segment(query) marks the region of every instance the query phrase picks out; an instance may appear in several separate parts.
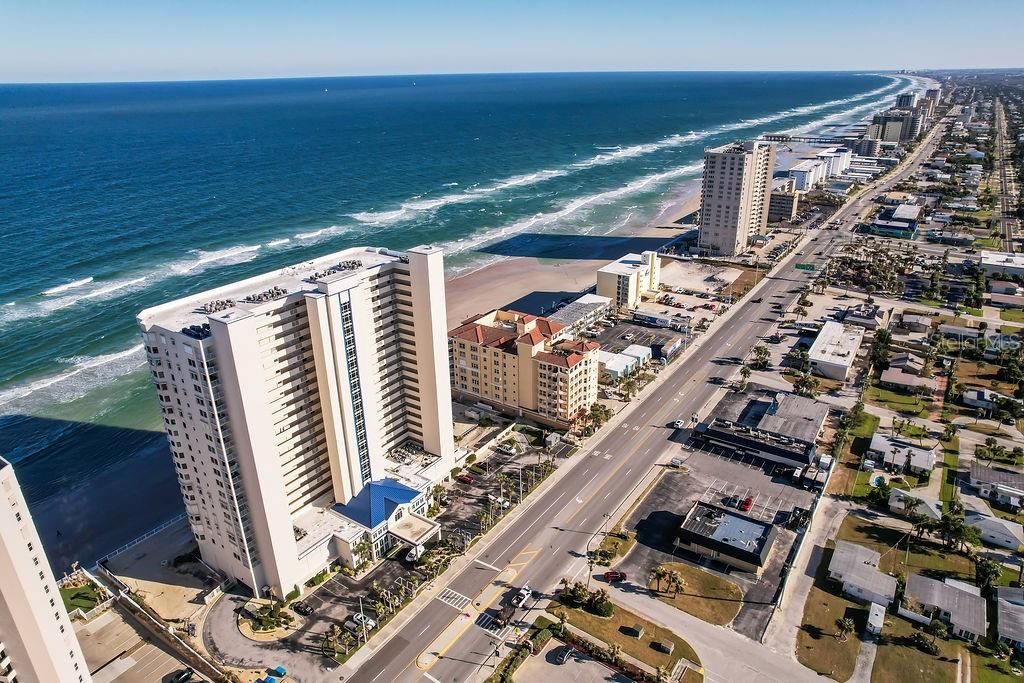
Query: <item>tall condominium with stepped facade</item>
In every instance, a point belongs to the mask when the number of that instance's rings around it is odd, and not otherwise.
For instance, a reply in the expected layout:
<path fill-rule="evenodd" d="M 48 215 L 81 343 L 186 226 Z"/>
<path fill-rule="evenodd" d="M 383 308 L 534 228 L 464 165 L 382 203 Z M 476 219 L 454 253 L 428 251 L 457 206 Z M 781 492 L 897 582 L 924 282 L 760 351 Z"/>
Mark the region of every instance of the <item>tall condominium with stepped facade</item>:
<path fill-rule="evenodd" d="M 354 248 L 144 310 L 138 316 L 188 517 L 204 561 L 262 595 L 286 596 L 334 560 L 353 567 L 381 555 L 397 543 L 419 544 L 437 536 L 440 527 L 425 515 L 431 485 L 446 476 L 455 464 L 442 250 L 422 245 L 403 253 L 381 248 Z"/>
<path fill-rule="evenodd" d="M 0 583 L 0 680 L 9 683 L 87 683 L 92 679 L 21 490 L 10 463 L 0 458 Z"/>
<path fill-rule="evenodd" d="M 746 141 L 705 149 L 698 244 L 700 253 L 712 256 L 735 256 L 745 251 L 751 236 L 763 232 L 767 226 L 772 180 L 775 163 L 775 145 L 768 142 Z"/>

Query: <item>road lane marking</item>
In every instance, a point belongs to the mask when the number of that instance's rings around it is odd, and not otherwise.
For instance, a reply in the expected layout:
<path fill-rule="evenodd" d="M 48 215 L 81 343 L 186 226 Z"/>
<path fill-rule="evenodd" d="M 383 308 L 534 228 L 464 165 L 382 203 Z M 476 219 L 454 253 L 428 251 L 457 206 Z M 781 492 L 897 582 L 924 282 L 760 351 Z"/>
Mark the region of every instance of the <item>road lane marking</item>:
<path fill-rule="evenodd" d="M 419 633 L 417 636 L 417 637 L 421 636 L 429 629 L 431 625 L 429 624 L 423 628 Z"/>
<path fill-rule="evenodd" d="M 474 558 L 474 561 L 492 570 L 497 571 L 501 571 L 499 568 L 484 561 L 478 558 Z"/>
<path fill-rule="evenodd" d="M 434 598 L 460 612 L 473 601 L 470 598 L 450 588 L 445 588 Z"/>
<path fill-rule="evenodd" d="M 441 683 L 438 679 L 432 676 L 428 673 L 423 671 L 423 675 L 433 683 Z"/>
<path fill-rule="evenodd" d="M 562 499 L 566 492 L 563 492 L 536 517 L 533 522 L 514 539 L 505 550 L 496 556 L 499 557 L 510 551 L 513 546 L 539 521 L 547 519 L 547 514 L 553 506 L 557 504 Z"/>

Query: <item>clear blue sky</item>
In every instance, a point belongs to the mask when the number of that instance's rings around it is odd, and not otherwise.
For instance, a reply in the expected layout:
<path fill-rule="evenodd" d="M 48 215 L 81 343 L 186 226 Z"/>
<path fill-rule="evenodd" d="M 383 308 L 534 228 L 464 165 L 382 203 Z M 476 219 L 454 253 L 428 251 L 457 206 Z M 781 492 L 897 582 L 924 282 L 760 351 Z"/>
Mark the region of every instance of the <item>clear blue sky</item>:
<path fill-rule="evenodd" d="M 418 73 L 615 70 L 762 70 L 1024 67 L 1024 3 L 1020 0 L 753 0 L 662 1 L 622 0 L 541 1 L 461 0 L 294 0 L 278 2 L 223 0 L 118 0 L 70 1 L 0 0 L 0 82 L 147 80 Z"/>

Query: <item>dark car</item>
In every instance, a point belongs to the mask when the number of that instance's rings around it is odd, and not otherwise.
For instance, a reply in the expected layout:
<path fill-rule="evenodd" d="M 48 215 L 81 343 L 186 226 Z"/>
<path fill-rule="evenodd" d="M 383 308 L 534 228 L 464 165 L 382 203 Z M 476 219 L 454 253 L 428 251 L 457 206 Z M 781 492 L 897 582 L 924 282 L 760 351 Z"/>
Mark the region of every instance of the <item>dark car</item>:
<path fill-rule="evenodd" d="M 753 298 L 752 303 L 760 303 L 763 301 L 763 297 L 758 297 L 754 299 Z"/>
<path fill-rule="evenodd" d="M 626 573 L 619 571 L 606 571 L 604 574 L 604 580 L 610 583 L 614 582 L 625 581 L 627 577 Z"/>
<path fill-rule="evenodd" d="M 725 505 L 729 507 L 738 507 L 740 500 L 737 496 L 728 496 L 724 501 Z"/>
<path fill-rule="evenodd" d="M 462 483 L 469 485 L 473 485 L 475 481 L 473 477 L 468 474 L 461 474 L 457 476 L 457 480 Z"/>
<path fill-rule="evenodd" d="M 169 683 L 187 683 L 193 679 L 194 670 L 190 667 L 181 671 L 171 678 Z"/>
<path fill-rule="evenodd" d="M 291 609 L 297 613 L 303 616 L 309 616 L 313 614 L 313 608 L 306 603 L 301 601 L 296 601 L 291 604 Z"/>
<path fill-rule="evenodd" d="M 561 665 L 566 663 L 570 658 L 574 652 L 573 646 L 564 646 L 556 655 L 555 660 L 556 664 Z"/>

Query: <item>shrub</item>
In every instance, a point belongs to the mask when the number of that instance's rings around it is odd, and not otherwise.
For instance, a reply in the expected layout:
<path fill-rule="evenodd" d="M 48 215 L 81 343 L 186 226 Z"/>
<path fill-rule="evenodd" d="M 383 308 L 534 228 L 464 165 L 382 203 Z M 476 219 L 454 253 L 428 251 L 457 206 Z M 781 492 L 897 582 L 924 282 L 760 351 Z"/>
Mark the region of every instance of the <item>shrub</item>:
<path fill-rule="evenodd" d="M 467 465 L 471 465 L 475 462 L 476 458 L 476 453 L 472 453 L 467 456 L 465 462 Z"/>
<path fill-rule="evenodd" d="M 291 592 L 286 595 L 285 600 L 286 602 L 290 602 L 296 600 L 301 594 L 300 588 L 296 585 Z"/>

